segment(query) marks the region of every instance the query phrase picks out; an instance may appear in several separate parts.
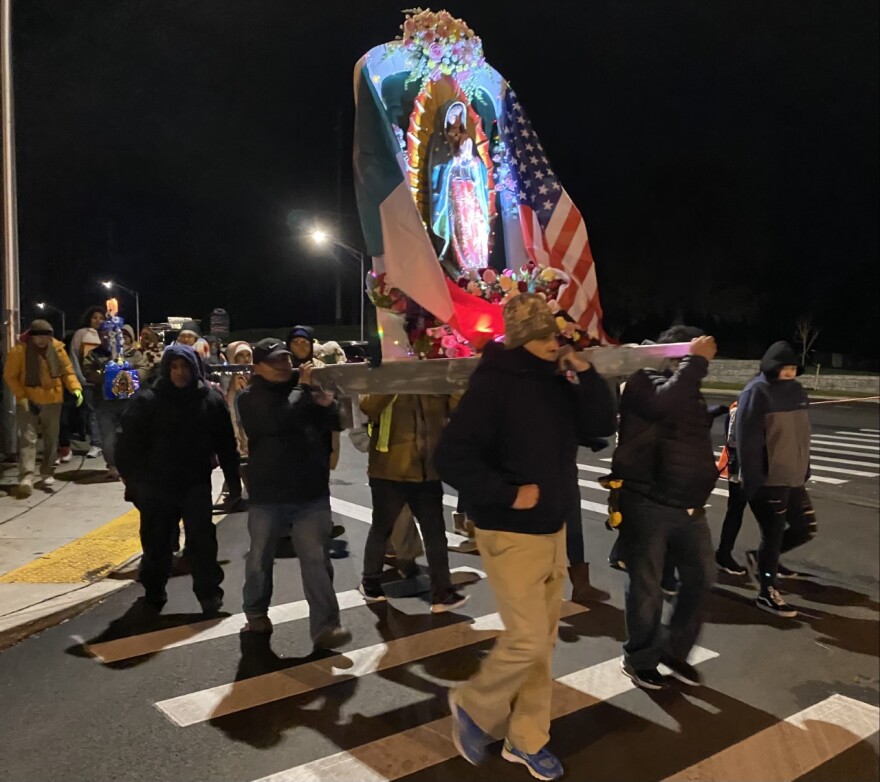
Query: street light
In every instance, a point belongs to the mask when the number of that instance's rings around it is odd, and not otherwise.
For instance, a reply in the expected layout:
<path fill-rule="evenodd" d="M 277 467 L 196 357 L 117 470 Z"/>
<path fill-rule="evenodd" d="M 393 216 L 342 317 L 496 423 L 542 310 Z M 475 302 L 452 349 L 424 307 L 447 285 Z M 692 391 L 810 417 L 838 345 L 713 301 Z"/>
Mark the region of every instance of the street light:
<path fill-rule="evenodd" d="M 61 317 L 62 339 L 63 340 L 66 334 L 66 316 L 63 310 L 48 304 L 45 302 L 37 302 L 36 306 L 40 311 L 50 310 L 59 313 Z"/>
<path fill-rule="evenodd" d="M 318 228 L 313 228 L 309 235 L 313 242 L 318 245 L 330 244 L 344 250 L 359 261 L 360 267 L 360 277 L 358 285 L 360 304 L 360 341 L 365 342 L 365 326 L 364 295 L 363 289 L 365 278 L 365 272 L 364 267 L 365 261 L 365 257 L 363 253 L 340 239 L 332 236 L 322 229 Z"/>
<path fill-rule="evenodd" d="M 136 333 L 140 335 L 140 322 L 139 299 L 139 295 L 137 291 L 122 285 L 114 281 L 105 281 L 100 283 L 109 291 L 116 287 L 134 296 L 136 309 Z"/>

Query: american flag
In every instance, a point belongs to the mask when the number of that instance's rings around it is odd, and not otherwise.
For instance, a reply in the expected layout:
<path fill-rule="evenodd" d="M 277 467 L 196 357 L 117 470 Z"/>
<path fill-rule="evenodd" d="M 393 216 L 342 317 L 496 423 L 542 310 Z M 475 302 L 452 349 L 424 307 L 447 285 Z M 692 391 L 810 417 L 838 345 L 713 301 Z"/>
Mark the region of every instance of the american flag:
<path fill-rule="evenodd" d="M 571 280 L 559 297 L 559 305 L 589 334 L 598 337 L 602 343 L 610 342 L 602 327 L 602 311 L 599 296 L 594 261 L 590 248 L 585 222 L 550 166 L 545 152 L 514 91 L 508 87 L 505 95 L 502 123 L 511 175 L 515 183 L 525 247 L 535 262 L 563 270 Z"/>

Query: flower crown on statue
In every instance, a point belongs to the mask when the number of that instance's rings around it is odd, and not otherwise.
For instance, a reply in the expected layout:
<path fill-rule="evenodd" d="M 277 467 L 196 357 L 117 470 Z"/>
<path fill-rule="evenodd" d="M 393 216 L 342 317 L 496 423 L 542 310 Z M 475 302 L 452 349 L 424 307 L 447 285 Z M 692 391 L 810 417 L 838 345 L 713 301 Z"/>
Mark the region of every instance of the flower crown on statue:
<path fill-rule="evenodd" d="M 389 51 L 402 46 L 408 56 L 410 72 L 405 84 L 419 81 L 421 91 L 432 81 L 438 81 L 444 76 L 452 76 L 470 101 L 476 88 L 476 75 L 486 67 L 481 40 L 462 19 L 453 17 L 448 11 L 433 12 L 429 9 L 414 8 L 404 11 L 406 17 L 401 27 L 402 33 Z"/>

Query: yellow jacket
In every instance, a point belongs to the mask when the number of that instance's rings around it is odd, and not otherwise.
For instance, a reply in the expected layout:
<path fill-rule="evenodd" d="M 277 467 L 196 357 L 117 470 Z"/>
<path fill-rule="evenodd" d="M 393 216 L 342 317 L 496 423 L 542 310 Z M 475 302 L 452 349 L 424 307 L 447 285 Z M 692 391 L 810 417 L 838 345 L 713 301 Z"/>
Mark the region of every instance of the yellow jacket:
<path fill-rule="evenodd" d="M 61 340 L 53 339 L 52 343 L 58 355 L 61 368 L 61 376 L 57 378 L 51 377 L 47 360 L 41 359 L 40 367 L 41 385 L 37 387 L 27 387 L 25 372 L 26 361 L 25 356 L 27 346 L 23 343 L 18 343 L 6 359 L 3 373 L 5 381 L 18 401 L 26 399 L 38 405 L 57 404 L 63 402 L 63 391 L 65 387 L 72 393 L 82 388 L 76 376 L 69 358 Z"/>

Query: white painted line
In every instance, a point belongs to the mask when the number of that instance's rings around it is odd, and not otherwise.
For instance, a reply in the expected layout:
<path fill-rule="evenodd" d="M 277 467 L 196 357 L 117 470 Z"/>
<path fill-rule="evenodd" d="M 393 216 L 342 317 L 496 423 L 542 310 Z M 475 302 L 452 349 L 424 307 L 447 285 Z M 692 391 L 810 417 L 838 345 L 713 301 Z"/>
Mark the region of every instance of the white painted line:
<path fill-rule="evenodd" d="M 496 637 L 504 628 L 499 614 L 495 613 L 475 618 L 469 622 L 461 622 L 369 646 L 262 675 L 226 684 L 158 702 L 155 706 L 176 725 L 184 727 L 299 695 L 373 673 L 411 663 L 417 660 L 469 646 Z M 585 607 L 566 601 L 562 605 L 562 616 L 567 617 L 587 611 Z"/>
<path fill-rule="evenodd" d="M 880 430 L 876 429 L 866 428 L 860 428 L 859 432 L 860 431 L 863 432 L 867 432 L 871 433 L 880 434 Z"/>
<path fill-rule="evenodd" d="M 364 522 L 368 524 L 372 524 L 372 509 L 367 507 L 336 498 L 331 496 L 331 510 L 348 518 Z M 457 547 L 470 540 L 466 537 L 447 531 L 446 533 L 448 545 L 452 547 Z M 450 500 L 452 503 L 451 507 L 456 507 L 458 499 L 445 494 L 444 499 L 444 505 L 450 505 Z M 416 524 L 416 528 L 420 535 L 422 535 L 418 524 Z"/>
<path fill-rule="evenodd" d="M 159 630 L 95 644 L 86 644 L 80 639 L 74 638 L 84 645 L 87 652 L 101 662 L 107 664 L 154 654 L 181 647 L 238 634 L 246 621 L 244 613 L 238 613 L 225 618 L 208 620 Z M 306 599 L 270 607 L 269 616 L 275 626 L 309 617 L 309 608 Z M 361 607 L 366 603 L 358 590 L 348 590 L 336 593 L 340 610 Z M 475 568 L 464 566 L 451 569 L 451 573 L 469 573 L 485 579 L 485 573 Z"/>
<path fill-rule="evenodd" d="M 841 468 L 817 464 L 814 457 L 811 461 L 811 471 L 819 470 L 825 472 L 831 472 L 843 474 L 851 476 L 866 477 L 878 477 L 879 473 L 875 473 L 856 470 L 849 468 Z"/>
<path fill-rule="evenodd" d="M 870 468 L 876 468 L 878 465 L 867 462 L 817 455 L 811 452 L 811 462 L 816 461 L 820 461 L 858 466 Z"/>
<path fill-rule="evenodd" d="M 850 482 L 846 480 L 828 477 L 817 475 L 812 475 L 809 480 L 813 482 L 837 485 L 845 484 Z"/>
<path fill-rule="evenodd" d="M 607 517 L 608 513 L 607 504 L 598 503 L 581 499 L 581 509 L 599 514 L 603 517 Z"/>
<path fill-rule="evenodd" d="M 600 474 L 609 474 L 608 468 L 604 468 L 596 466 L 583 464 L 577 464 L 578 470 Z"/>
<path fill-rule="evenodd" d="M 458 753 L 451 740 L 451 718 L 447 716 L 357 747 L 280 771 L 253 781 L 261 782 L 390 782 L 435 766 L 457 757 Z M 560 719 L 581 710 L 595 706 L 608 699 L 633 690 L 633 684 L 621 672 L 621 657 L 574 672 L 555 681 L 552 699 L 552 720 Z M 695 646 L 690 660 L 695 666 L 718 655 L 714 652 Z"/>
<path fill-rule="evenodd" d="M 841 439 L 858 439 L 859 441 L 872 442 L 876 443 L 880 442 L 880 435 L 853 431 L 849 431 L 837 430 L 834 435 L 839 435 Z"/>
<path fill-rule="evenodd" d="M 575 672 L 557 679 L 558 683 L 599 700 L 607 700 L 620 695 L 631 690 L 634 686 L 630 680 L 621 673 L 622 656 Z M 693 665 L 698 665 L 719 656 L 718 653 L 695 645 L 689 657 L 689 662 Z"/>
<path fill-rule="evenodd" d="M 811 448 L 811 453 L 817 452 L 822 453 L 830 453 L 848 456 L 856 456 L 867 459 L 875 458 L 874 464 L 876 464 L 877 458 L 869 454 L 856 453 L 852 451 L 848 450 L 835 449 L 824 444 L 814 444 Z M 870 465 L 872 463 L 866 463 Z"/>
<path fill-rule="evenodd" d="M 880 446 L 871 444 L 856 443 L 845 441 L 841 441 L 837 438 L 827 437 L 813 437 L 811 441 L 813 445 L 817 444 L 822 445 L 831 445 L 855 449 L 858 451 L 869 451 L 880 452 Z"/>
<path fill-rule="evenodd" d="M 877 707 L 836 693 L 826 699 L 768 727 L 729 747 L 665 779 L 664 782 L 689 782 L 694 779 L 703 782 L 718 782 L 735 779 L 739 782 L 763 782 L 769 779 L 779 782 L 792 782 L 876 733 L 880 730 L 880 711 Z"/>
<path fill-rule="evenodd" d="M 607 462 L 609 463 L 613 461 L 614 460 L 610 457 L 606 457 L 601 459 L 602 462 Z"/>

